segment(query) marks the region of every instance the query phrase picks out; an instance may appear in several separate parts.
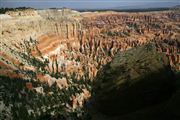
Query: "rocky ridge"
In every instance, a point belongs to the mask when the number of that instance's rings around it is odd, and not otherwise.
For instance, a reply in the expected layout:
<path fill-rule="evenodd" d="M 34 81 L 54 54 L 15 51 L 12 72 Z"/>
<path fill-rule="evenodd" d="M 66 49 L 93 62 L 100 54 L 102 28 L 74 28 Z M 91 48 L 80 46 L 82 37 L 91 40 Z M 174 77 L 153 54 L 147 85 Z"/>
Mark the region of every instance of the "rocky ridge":
<path fill-rule="evenodd" d="M 144 108 L 161 103 L 171 97 L 172 94 L 175 89 L 174 82 L 175 84 L 175 78 L 173 73 L 171 70 L 168 59 L 165 55 L 161 53 L 157 53 L 155 45 L 151 44 L 149 44 L 142 46 L 133 48 L 124 52 L 120 52 L 116 54 L 112 61 L 105 66 L 99 71 L 97 76 L 94 82 L 94 88 L 93 86 L 94 95 L 93 97 L 95 106 L 98 110 L 108 115 L 120 115 L 130 113 L 138 110 Z"/>
<path fill-rule="evenodd" d="M 49 86 L 56 85 L 61 89 L 69 89 L 73 85 L 75 81 L 78 82 L 86 81 L 86 83 L 93 80 L 100 68 L 108 63 L 118 51 L 122 51 L 151 42 L 155 43 L 157 47 L 157 51 L 165 53 L 168 57 L 170 59 L 171 67 L 176 71 L 180 70 L 180 57 L 179 53 L 180 49 L 180 42 L 179 38 L 180 28 L 179 21 L 180 23 L 180 15 L 178 11 L 172 11 L 174 10 L 158 12 L 138 13 L 105 12 L 101 13 L 97 12 L 93 13 L 82 13 L 67 9 L 53 10 L 29 10 L 12 12 L 8 12 L 4 15 L 0 16 L 1 25 L 0 34 L 1 41 L 0 42 L 1 47 L 0 56 L 0 76 L 7 76 L 13 79 L 25 79 L 31 81 L 39 81 L 42 83 L 47 83 Z M 75 107 L 79 104 L 82 104 L 83 99 L 91 95 L 87 92 L 86 86 L 82 86 L 85 90 L 78 94 L 72 95 L 70 98 Z M 82 97 L 78 97 L 82 93 Z M 81 99 L 81 100 L 77 100 L 77 98 Z M 25 85 L 25 87 L 30 88 Z"/>
<path fill-rule="evenodd" d="M 158 47 L 158 51 L 166 53 L 171 60 L 171 64 L 174 69 L 179 70 L 179 64 L 180 60 L 179 51 L 179 14 L 172 11 L 163 12 L 141 13 L 132 13 L 128 15 L 124 13 L 109 12 L 105 13 L 96 13 L 92 15 L 91 13 L 80 13 L 66 9 L 64 10 L 51 10 L 27 11 L 22 15 L 6 12 L 14 18 L 7 20 L 2 20 L 1 41 L 1 57 L 2 55 L 1 61 L 2 66 L 11 66 L 14 70 L 23 69 L 28 69 L 33 71 L 36 69 L 34 65 L 30 64 L 19 55 L 14 54 L 16 53 L 25 53 L 26 55 L 34 57 L 43 62 L 46 60 L 50 63 L 43 68 L 52 74 L 64 73 L 68 76 L 72 75 L 74 73 L 80 73 L 75 77 L 79 79 L 86 73 L 90 73 L 86 77 L 93 79 L 96 75 L 98 69 L 103 65 L 110 61 L 111 59 L 117 51 L 123 51 L 135 46 L 141 45 L 151 41 L 156 42 Z M 2 59 L 7 59 L 9 63 L 7 65 Z M 69 67 L 74 66 L 73 69 Z"/>

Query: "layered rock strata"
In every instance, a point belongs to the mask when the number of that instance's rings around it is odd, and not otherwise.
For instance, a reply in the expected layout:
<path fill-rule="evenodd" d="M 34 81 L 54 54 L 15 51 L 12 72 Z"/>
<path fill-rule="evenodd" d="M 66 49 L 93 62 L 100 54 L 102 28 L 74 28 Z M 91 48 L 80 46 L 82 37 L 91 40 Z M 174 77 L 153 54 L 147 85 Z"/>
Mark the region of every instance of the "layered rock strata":
<path fill-rule="evenodd" d="M 55 114 L 54 107 L 49 109 L 49 105 L 55 101 L 59 103 L 59 106 L 55 105 L 57 109 L 61 107 L 67 111 L 65 112 L 73 112 L 81 107 L 91 95 L 90 90 L 91 89 L 90 84 L 91 82 L 97 74 L 98 70 L 111 61 L 117 52 L 121 51 L 125 51 L 133 47 L 140 46 L 149 42 L 154 42 L 157 47 L 157 51 L 165 53 L 168 57 L 170 59 L 171 67 L 176 71 L 180 70 L 180 58 L 179 54 L 180 48 L 180 23 L 180 15 L 178 10 L 173 10 L 157 12 L 132 13 L 114 12 L 87 12 L 82 13 L 67 9 L 39 10 L 24 10 L 9 12 L 0 16 L 0 76 L 7 76 L 0 79 L 4 82 L 0 87 L 2 91 L 4 101 L 0 101 L 1 103 L 8 102 L 13 104 L 12 109 L 17 109 L 17 112 L 12 114 L 18 119 L 23 117 L 18 115 L 22 108 L 28 110 L 33 111 L 34 119 L 42 115 L 44 111 L 48 114 Z M 19 107 L 22 104 L 18 102 L 14 102 L 15 99 L 10 96 L 18 96 L 17 101 L 19 100 L 26 99 L 23 104 L 29 104 L 25 101 L 29 98 L 31 103 L 39 105 L 37 98 L 41 101 L 44 100 L 44 108 L 40 107 L 27 106 Z M 25 113 L 25 119 L 30 119 L 29 113 Z M 5 105 L 5 108 L 8 112 L 10 107 Z M 36 96 L 36 97 L 31 97 L 31 93 Z M 9 92 L 7 96 L 3 93 L 7 93 L 8 90 Z M 51 100 L 50 104 L 47 99 L 47 98 Z M 56 115 L 60 111 L 56 110 Z M 28 97 L 24 98 L 25 93 Z M 12 80 L 5 81 L 10 78 Z"/>
<path fill-rule="evenodd" d="M 4 75 L 12 77 L 21 77 L 32 78 L 32 75 L 28 76 L 26 74 L 33 71 L 36 75 L 34 75 L 33 79 L 37 79 L 38 74 L 48 74 L 53 77 L 65 77 L 68 79 L 79 79 L 93 79 L 96 75 L 99 68 L 109 62 L 118 51 L 124 51 L 130 48 L 148 43 L 149 42 L 155 42 L 158 51 L 166 53 L 170 60 L 172 68 L 175 70 L 180 70 L 179 40 L 180 26 L 179 28 L 180 17 L 179 13 L 173 10 L 160 12 L 138 13 L 120 13 L 116 12 L 92 13 L 81 13 L 67 9 L 58 10 L 42 10 L 32 11 L 34 10 L 15 12 L 8 12 L 7 14 L 11 16 L 11 18 L 5 19 L 1 19 L 2 26 L 1 33 L 1 75 Z"/>

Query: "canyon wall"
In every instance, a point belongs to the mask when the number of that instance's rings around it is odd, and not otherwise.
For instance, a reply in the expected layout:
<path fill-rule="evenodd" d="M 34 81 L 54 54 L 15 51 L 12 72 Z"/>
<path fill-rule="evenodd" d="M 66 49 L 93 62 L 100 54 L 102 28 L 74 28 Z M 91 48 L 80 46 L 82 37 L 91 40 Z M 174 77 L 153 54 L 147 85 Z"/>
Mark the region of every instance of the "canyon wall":
<path fill-rule="evenodd" d="M 99 13 L 98 12 L 92 13 L 79 13 L 79 12 L 67 9 L 58 10 L 41 10 L 33 11 L 35 10 L 20 12 L 6 12 L 7 15 L 11 16 L 11 18 L 1 18 L 2 28 L 0 31 L 1 39 L 1 58 L 0 62 L 1 66 L 1 75 L 6 75 L 12 77 L 22 77 L 36 79 L 42 79 L 45 74 L 49 74 L 52 77 L 60 78 L 64 77 L 68 79 L 93 79 L 96 75 L 97 71 L 104 65 L 111 60 L 114 55 L 119 51 L 123 51 L 139 45 L 145 44 L 148 42 L 155 42 L 159 52 L 163 52 L 170 58 L 171 65 L 174 70 L 180 70 L 180 57 L 179 53 L 180 49 L 180 23 L 180 14 L 175 11 L 154 12 L 142 13 L 105 12 Z M 28 73 L 33 73 L 33 75 L 27 75 Z"/>
<path fill-rule="evenodd" d="M 23 114 L 26 118 L 32 118 L 30 113 L 21 114 L 22 110 L 21 107 L 26 110 L 31 111 L 35 118 L 42 115 L 46 112 L 54 117 L 57 114 L 63 115 L 65 110 L 65 116 L 68 117 L 67 113 L 82 113 L 83 105 L 87 99 L 91 96 L 91 84 L 99 70 L 105 65 L 110 62 L 117 52 L 121 51 L 125 51 L 133 47 L 139 46 L 151 42 L 155 43 L 157 51 L 165 53 L 168 57 L 170 61 L 170 64 L 174 71 L 180 71 L 180 12 L 171 10 L 158 12 L 127 13 L 121 12 L 79 12 L 67 9 L 53 9 L 49 10 L 32 10 L 10 11 L 5 14 L 0 15 L 0 66 L 0 78 L 2 81 L 0 88 L 2 96 L 4 96 L 2 101 L 0 101 L 4 106 L 5 111 L 10 111 L 16 117 L 22 118 Z M 4 105 L 5 102 L 12 103 L 13 110 L 8 109 L 11 107 Z M 38 107 L 34 105 L 39 105 L 38 99 L 43 106 Z M 62 106 L 64 112 L 59 111 Z M 17 96 L 16 103 L 14 97 L 10 96 Z"/>

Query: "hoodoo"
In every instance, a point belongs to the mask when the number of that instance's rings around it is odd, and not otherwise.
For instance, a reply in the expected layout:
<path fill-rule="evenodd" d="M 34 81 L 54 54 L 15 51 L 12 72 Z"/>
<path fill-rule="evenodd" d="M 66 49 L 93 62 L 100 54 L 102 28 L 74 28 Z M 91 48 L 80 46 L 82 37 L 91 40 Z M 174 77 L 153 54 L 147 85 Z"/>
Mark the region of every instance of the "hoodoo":
<path fill-rule="evenodd" d="M 142 108 L 162 101 L 171 95 L 173 79 L 172 72 L 180 71 L 180 15 L 178 9 L 172 9 L 164 11 L 142 12 L 115 12 L 111 11 L 103 12 L 80 12 L 65 8 L 63 9 L 48 9 L 44 10 L 26 9 L 15 9 L 8 11 L 4 14 L 0 14 L 0 23 L 1 27 L 0 32 L 0 79 L 1 83 L 0 88 L 0 112 L 5 111 L 2 118 L 15 119 L 54 119 L 54 117 L 60 119 L 68 119 L 73 118 L 89 120 L 82 115 L 88 116 L 86 110 L 83 106 L 91 96 L 91 92 L 92 82 L 96 81 L 97 74 L 102 78 L 99 86 L 102 90 L 97 93 L 97 104 L 99 101 L 99 108 L 105 113 L 109 111 L 103 106 L 111 110 L 115 109 L 119 113 L 123 114 L 127 112 Z M 103 69 L 103 66 L 109 67 L 110 71 L 107 70 L 103 76 L 99 75 L 99 70 Z M 149 43 L 154 43 L 155 49 L 151 50 L 151 46 L 141 47 Z M 110 92 L 116 93 L 117 97 L 109 95 Z M 125 111 L 118 111 L 119 107 L 125 109 Z M 138 102 L 134 103 L 130 97 Z M 102 96 L 107 93 L 107 96 Z M 112 99 L 113 103 L 110 102 Z"/>

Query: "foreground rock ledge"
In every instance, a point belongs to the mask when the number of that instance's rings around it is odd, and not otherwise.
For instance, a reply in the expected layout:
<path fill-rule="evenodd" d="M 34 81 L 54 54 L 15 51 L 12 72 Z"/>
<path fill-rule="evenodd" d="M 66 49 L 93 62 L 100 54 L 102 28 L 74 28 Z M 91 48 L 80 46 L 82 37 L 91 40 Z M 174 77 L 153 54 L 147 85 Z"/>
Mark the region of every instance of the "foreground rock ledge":
<path fill-rule="evenodd" d="M 93 89 L 94 91 L 94 106 L 101 112 L 110 115 L 117 115 L 129 113 L 137 110 L 143 108 L 153 105 L 157 104 L 166 100 L 170 97 L 174 89 L 173 85 L 175 80 L 174 81 L 174 76 L 170 66 L 168 58 L 163 54 L 156 52 L 156 48 L 154 44 L 148 44 L 146 45 L 131 49 L 127 51 L 118 53 L 114 58 L 112 62 L 103 67 L 103 69 L 98 72 L 96 80 L 95 80 Z"/>

